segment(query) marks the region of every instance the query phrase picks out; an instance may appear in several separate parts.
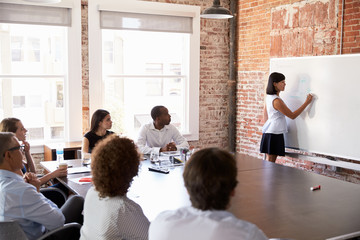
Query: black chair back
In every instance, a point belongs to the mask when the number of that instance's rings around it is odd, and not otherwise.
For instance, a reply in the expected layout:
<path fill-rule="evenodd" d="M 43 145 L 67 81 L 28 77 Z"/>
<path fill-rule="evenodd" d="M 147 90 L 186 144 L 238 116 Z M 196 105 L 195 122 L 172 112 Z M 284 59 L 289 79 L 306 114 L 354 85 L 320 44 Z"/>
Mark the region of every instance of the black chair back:
<path fill-rule="evenodd" d="M 80 236 L 80 230 L 82 226 L 81 224 L 75 223 L 68 223 L 64 225 L 64 226 L 51 231 L 45 234 L 37 240 L 79 240 Z"/>

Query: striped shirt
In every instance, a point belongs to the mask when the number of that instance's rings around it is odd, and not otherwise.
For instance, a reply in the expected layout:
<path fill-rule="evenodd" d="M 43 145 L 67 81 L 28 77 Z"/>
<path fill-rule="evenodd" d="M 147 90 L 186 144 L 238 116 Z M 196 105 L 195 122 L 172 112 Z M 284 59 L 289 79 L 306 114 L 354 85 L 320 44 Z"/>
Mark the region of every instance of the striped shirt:
<path fill-rule="evenodd" d="M 148 239 L 148 234 L 149 222 L 139 205 L 125 196 L 118 196 L 114 197 L 100 198 L 97 191 L 92 186 L 87 193 L 84 205 L 84 222 L 81 231 L 81 236 L 80 240 L 88 240 L 95 239 L 93 240 L 112 239 L 131 239 L 135 240 Z"/>

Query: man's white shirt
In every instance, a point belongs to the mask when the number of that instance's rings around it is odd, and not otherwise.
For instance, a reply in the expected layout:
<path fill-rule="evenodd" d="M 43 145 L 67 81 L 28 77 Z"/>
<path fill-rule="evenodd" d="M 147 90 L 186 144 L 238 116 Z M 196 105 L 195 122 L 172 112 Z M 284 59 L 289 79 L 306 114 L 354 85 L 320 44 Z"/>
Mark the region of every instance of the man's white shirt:
<path fill-rule="evenodd" d="M 164 147 L 171 142 L 175 142 L 177 149 L 184 148 L 189 148 L 189 145 L 186 139 L 181 134 L 175 126 L 171 124 L 165 126 L 161 130 L 155 129 L 153 122 L 143 125 L 139 131 L 138 138 L 136 143 L 140 151 L 144 154 L 149 154 L 152 152 L 159 152 L 160 148 Z"/>
<path fill-rule="evenodd" d="M 210 210 L 204 211 L 188 206 L 190 207 L 185 207 L 175 210 L 170 210 L 160 213 L 155 220 L 151 222 L 149 230 L 149 240 L 184 240 L 182 239 L 191 240 L 205 239 L 210 240 L 216 240 L 220 239 L 225 240 L 266 240 L 268 239 L 260 229 L 255 225 L 249 222 L 237 218 L 232 214 L 230 212 L 218 210 Z"/>

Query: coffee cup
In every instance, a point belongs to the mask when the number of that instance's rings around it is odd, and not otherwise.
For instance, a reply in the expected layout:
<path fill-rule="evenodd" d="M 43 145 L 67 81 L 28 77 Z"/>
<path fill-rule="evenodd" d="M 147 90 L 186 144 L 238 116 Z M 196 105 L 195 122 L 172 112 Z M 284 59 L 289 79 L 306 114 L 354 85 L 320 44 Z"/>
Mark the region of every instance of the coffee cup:
<path fill-rule="evenodd" d="M 61 162 L 60 164 L 59 162 L 59 167 L 60 169 L 64 168 L 67 169 L 68 168 L 68 164 L 65 162 Z"/>

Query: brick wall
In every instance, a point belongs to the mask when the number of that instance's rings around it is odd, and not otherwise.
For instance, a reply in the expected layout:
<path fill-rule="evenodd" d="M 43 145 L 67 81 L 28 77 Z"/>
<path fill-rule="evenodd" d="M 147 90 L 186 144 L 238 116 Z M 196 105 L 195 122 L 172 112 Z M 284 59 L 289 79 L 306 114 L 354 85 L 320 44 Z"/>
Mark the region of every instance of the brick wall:
<path fill-rule="evenodd" d="M 89 103 L 89 63 L 88 56 L 89 52 L 88 45 L 88 1 L 86 0 L 82 0 L 81 3 L 81 28 L 82 34 L 81 32 L 82 50 L 82 107 L 83 119 L 82 121 L 83 133 L 87 132 L 90 128 L 89 113 L 90 104 Z"/>
<path fill-rule="evenodd" d="M 349 0 L 345 1 L 344 13 L 343 42 L 343 53 L 345 54 L 356 53 L 360 53 L 360 1 L 358 0 Z"/>
<path fill-rule="evenodd" d="M 200 141 L 196 144 L 202 147 L 216 146 L 226 148 L 228 144 L 228 87 L 227 82 L 229 79 L 229 21 L 202 19 L 201 22 L 201 36 L 200 65 L 200 114 L 200 133 L 199 131 Z M 212 1 L 208 1 L 207 7 L 212 6 Z"/>
<path fill-rule="evenodd" d="M 343 53 L 360 53 L 360 0 L 345 1 L 343 29 L 344 29 L 343 38 L 341 42 L 342 8 L 342 2 L 337 0 L 309 0 L 307 1 L 239 1 L 238 36 L 238 56 L 237 129 L 237 152 L 246 153 L 260 158 L 264 157 L 259 152 L 259 143 L 261 138 L 262 116 L 262 111 L 269 68 L 269 58 L 282 57 L 328 55 L 340 54 L 342 41 Z M 360 183 L 360 172 L 353 171 L 291 158 L 280 158 L 278 163 L 314 172 L 352 182 Z"/>
<path fill-rule="evenodd" d="M 309 55 L 327 55 L 336 54 L 337 45 L 336 41 L 339 36 L 338 30 L 337 28 L 338 20 L 336 16 L 338 9 L 335 5 L 335 0 L 331 0 L 327 2 L 313 1 L 314 2 L 304 1 L 272 8 L 271 13 L 271 29 L 270 34 L 271 40 L 270 57 L 277 57 L 300 56 Z"/>

